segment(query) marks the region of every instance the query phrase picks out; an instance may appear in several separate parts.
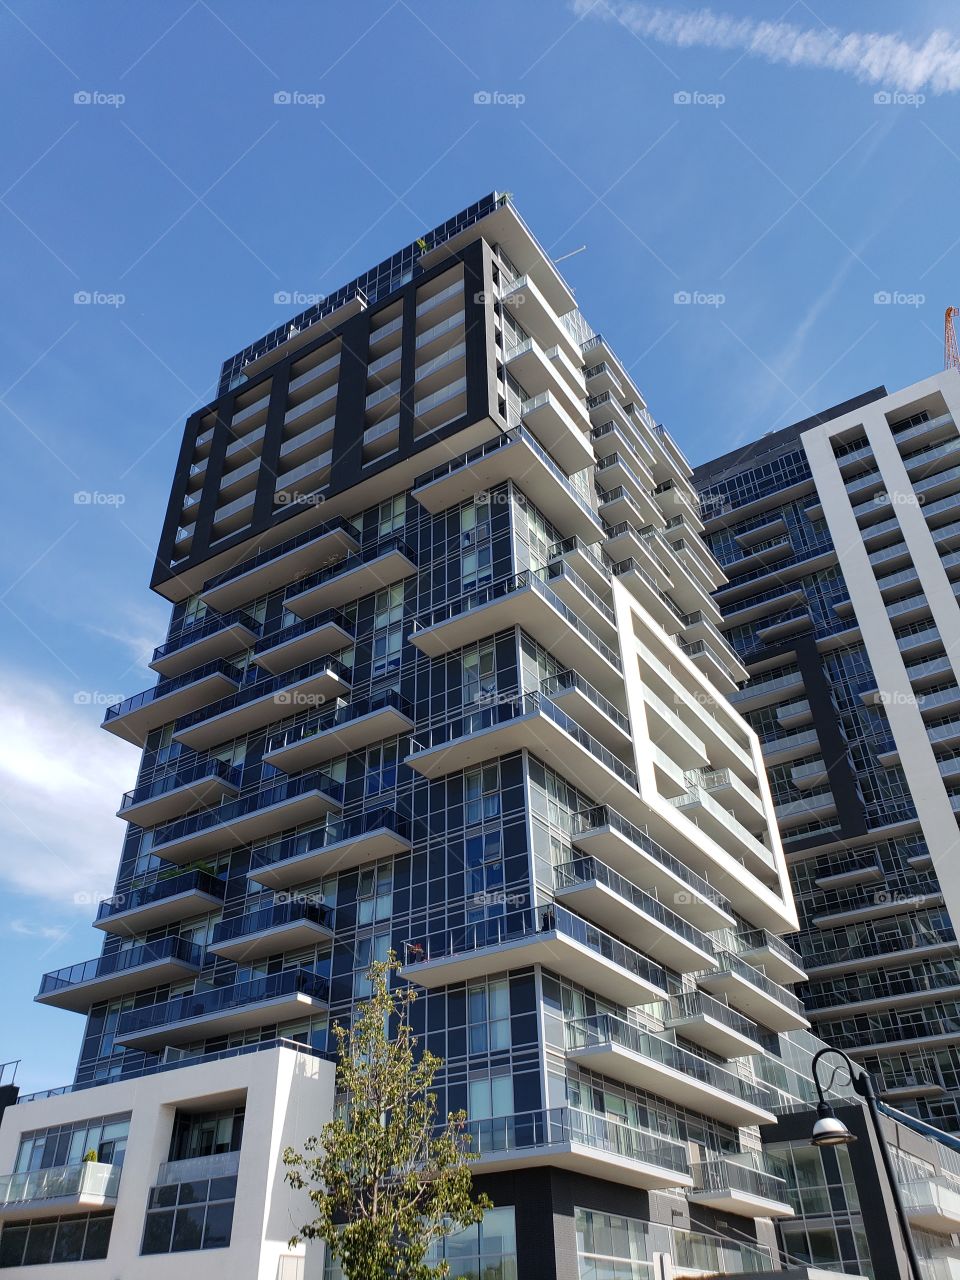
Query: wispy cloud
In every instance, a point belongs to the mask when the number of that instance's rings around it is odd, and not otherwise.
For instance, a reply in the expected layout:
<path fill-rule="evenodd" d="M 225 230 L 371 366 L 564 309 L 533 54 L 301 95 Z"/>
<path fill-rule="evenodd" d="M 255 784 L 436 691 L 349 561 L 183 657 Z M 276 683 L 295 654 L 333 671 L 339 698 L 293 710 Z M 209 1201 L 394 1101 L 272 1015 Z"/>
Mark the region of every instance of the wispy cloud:
<path fill-rule="evenodd" d="M 2 669 L 0 679 L 0 799 L 0 887 L 39 896 L 71 909 L 78 901 L 87 912 L 89 902 L 110 891 L 124 828 L 114 815 L 124 788 L 130 786 L 136 770 L 136 751 L 98 729 L 100 707 L 79 707 L 53 688 Z"/>
<path fill-rule="evenodd" d="M 581 16 L 591 15 L 617 21 L 638 36 L 678 48 L 703 48 L 742 53 L 771 63 L 830 70 L 847 74 L 867 83 L 908 92 L 952 93 L 960 90 L 960 39 L 945 30 L 936 30 L 920 43 L 911 43 L 900 35 L 805 28 L 791 23 L 738 18 L 705 8 L 685 11 L 615 0 L 573 0 L 573 10 Z"/>

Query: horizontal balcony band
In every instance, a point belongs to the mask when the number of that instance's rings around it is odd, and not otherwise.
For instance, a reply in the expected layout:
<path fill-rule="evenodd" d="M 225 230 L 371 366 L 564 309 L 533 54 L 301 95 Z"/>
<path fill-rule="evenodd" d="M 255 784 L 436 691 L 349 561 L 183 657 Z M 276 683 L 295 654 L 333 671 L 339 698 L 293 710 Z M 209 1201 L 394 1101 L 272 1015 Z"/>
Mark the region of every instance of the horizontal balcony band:
<path fill-rule="evenodd" d="M 716 799 L 717 803 L 752 834 L 766 828 L 766 817 L 762 800 L 748 785 L 729 768 L 719 769 L 699 769 L 686 772 L 685 779 L 687 787 L 697 787 Z"/>
<path fill-rule="evenodd" d="M 227 883 L 206 872 L 195 870 L 156 880 L 151 884 L 119 891 L 99 904 L 95 926 L 106 932 L 123 936 L 139 935 L 151 929 L 210 912 L 223 905 Z"/>
<path fill-rule="evenodd" d="M 415 574 L 417 569 L 414 553 L 401 538 L 392 538 L 366 548 L 362 551 L 327 566 L 297 583 L 284 600 L 285 606 L 301 617 L 306 618 L 326 609 L 342 607 Z"/>
<path fill-rule="evenodd" d="M 216 955 L 244 964 L 270 955 L 312 947 L 333 938 L 332 915 L 330 909 L 322 904 L 299 900 L 274 904 L 250 913 L 221 920 L 214 928 L 209 951 Z"/>
<path fill-rule="evenodd" d="M 932 1179 L 900 1183 L 900 1192 L 905 1204 L 907 1216 L 912 1226 L 932 1232 L 954 1234 L 960 1231 L 960 1191 L 945 1179 Z"/>
<path fill-rule="evenodd" d="M 788 1202 L 787 1182 L 782 1178 L 729 1159 L 707 1160 L 693 1166 L 694 1188 L 686 1193 L 690 1204 L 704 1205 L 722 1213 L 730 1213 L 750 1218 L 791 1218 L 795 1212 Z"/>
<path fill-rule="evenodd" d="M 521 424 L 534 436 L 567 474 L 575 474 L 590 467 L 595 460 L 591 442 L 586 429 L 579 426 L 576 411 L 572 409 L 573 400 L 568 390 L 558 391 L 564 384 L 558 379 L 559 388 L 547 390 L 524 401 L 520 407 Z"/>
<path fill-rule="evenodd" d="M 265 678 L 256 668 L 256 677 L 243 685 L 236 694 L 204 707 L 177 722 L 174 728 L 174 738 L 195 750 L 206 750 L 287 718 L 298 709 L 321 705 L 348 692 L 351 686 L 352 672 L 337 659 L 324 657 L 315 662 L 282 674 Z"/>
<path fill-rule="evenodd" d="M 632 737 L 628 718 L 624 714 L 577 673 L 567 670 L 541 682 L 540 693 L 569 715 L 575 723 L 581 726 L 598 741 L 614 750 L 632 750 Z"/>
<path fill-rule="evenodd" d="M 556 542 L 547 550 L 547 563 L 562 562 L 573 570 L 579 578 L 586 582 L 598 593 L 608 593 L 610 589 L 612 563 L 598 544 L 589 544 L 575 534 Z"/>
<path fill-rule="evenodd" d="M 368 698 L 350 702 L 339 702 L 315 715 L 270 737 L 263 758 L 270 765 L 289 773 L 323 764 L 340 756 L 361 750 L 375 743 L 409 732 L 414 724 L 412 709 L 406 699 L 393 690 L 385 690 Z"/>
<path fill-rule="evenodd" d="M 181 629 L 154 650 L 149 666 L 163 676 L 176 676 L 192 670 L 216 658 L 226 658 L 254 645 L 260 634 L 260 626 L 254 619 L 240 609 L 229 613 L 207 613 L 199 623 Z"/>
<path fill-rule="evenodd" d="M 647 832 L 637 827 L 607 805 L 574 813 L 571 818 L 570 838 L 574 845 L 587 855 L 594 855 L 629 879 L 638 881 L 655 891 L 660 899 L 683 917 L 704 930 L 732 927 L 734 923 L 732 908 L 722 894 L 703 877 L 652 839 Z"/>
<path fill-rule="evenodd" d="M 543 348 L 558 346 L 565 350 L 569 360 L 579 364 L 582 357 L 575 341 L 563 324 L 536 282 L 529 275 L 522 275 L 505 286 L 501 293 L 501 305 L 519 321 L 523 329 L 535 337 Z"/>
<path fill-rule="evenodd" d="M 409 641 L 429 657 L 439 657 L 503 630 L 519 626 L 551 652 L 565 667 L 578 671 L 608 698 L 623 696 L 622 666 L 618 657 L 550 588 L 538 573 L 524 571 L 442 605 L 416 618 Z"/>
<path fill-rule="evenodd" d="M 454 506 L 482 490 L 488 490 L 512 480 L 557 529 L 570 531 L 590 542 L 602 538 L 602 526 L 597 515 L 531 433 L 520 425 L 479 446 L 475 449 L 416 478 L 412 495 L 425 509 L 435 514 Z"/>
<path fill-rule="evenodd" d="M 667 975 L 663 969 L 632 948 L 583 919 L 557 906 L 539 910 L 521 910 L 405 944 L 403 975 L 415 983 L 430 988 L 463 983 L 493 973 L 540 963 L 625 1008 L 652 1003 L 666 998 Z"/>
<path fill-rule="evenodd" d="M 198 973 L 203 963 L 203 949 L 180 937 L 167 937 L 157 941 L 106 954 L 91 960 L 44 974 L 35 1000 L 39 1003 L 76 1012 L 87 1012 L 92 1004 L 105 1000 L 112 1000 L 135 991 L 181 981 Z"/>
<path fill-rule="evenodd" d="M 154 1005 L 121 1013 L 118 1022 L 115 1041 L 128 1047 L 155 1051 L 163 1047 L 262 1026 L 273 1025 L 323 1011 L 329 1004 L 329 987 L 327 979 L 307 969 L 292 969 L 231 986 L 212 988 L 182 995 Z"/>
<path fill-rule="evenodd" d="M 345 615 L 338 610 L 330 609 L 263 636 L 254 647 L 253 663 L 272 674 L 278 675 L 338 652 L 354 642 L 354 628 Z"/>
<path fill-rule="evenodd" d="M 873 981 L 852 983 L 848 986 L 840 982 L 831 983 L 827 990 L 808 990 L 804 1001 L 807 1012 L 815 1019 L 831 1018 L 928 1003 L 942 999 L 956 1000 L 960 992 L 960 972 L 955 969 L 946 972 L 913 974 L 907 977 L 888 976 L 882 971 L 870 975 Z"/>
<path fill-rule="evenodd" d="M 712 994 L 724 996 L 736 1008 L 752 1019 L 774 1031 L 780 1032 L 808 1029 L 810 1024 L 804 1015 L 802 1003 L 791 993 L 733 953 L 719 951 L 717 957 L 717 968 L 697 976 L 698 984 Z"/>
<path fill-rule="evenodd" d="M 564 558 L 553 560 L 537 572 L 540 577 L 563 603 L 577 616 L 585 619 L 589 628 L 607 644 L 613 646 L 618 643 L 618 633 L 616 619 L 612 608 L 576 571 Z"/>
<path fill-rule="evenodd" d="M 739 930 L 734 939 L 736 950 L 749 964 L 761 966 L 766 976 L 775 982 L 792 983 L 806 981 L 806 974 L 800 954 L 780 937 L 767 929 Z"/>
<path fill-rule="evenodd" d="M 351 818 L 330 821 L 316 830 L 282 840 L 253 851 L 248 879 L 276 890 L 311 882 L 329 874 L 349 870 L 389 856 L 409 851 L 412 846 L 408 821 L 391 810 L 379 808 Z"/>
<path fill-rule="evenodd" d="M 231 766 L 223 761 L 211 759 L 197 762 L 180 770 L 157 777 L 124 794 L 117 817 L 145 828 L 173 819 L 196 807 L 217 804 L 227 796 L 234 796 L 239 792 L 243 766 Z"/>
<path fill-rule="evenodd" d="M 689 991 L 671 998 L 664 1020 L 666 1027 L 675 1031 L 678 1036 L 700 1046 L 721 1057 L 729 1060 L 761 1053 L 761 1034 L 756 1024 L 721 1001 L 701 991 Z"/>
<path fill-rule="evenodd" d="M 646 1190 L 692 1186 L 684 1148 L 679 1143 L 612 1121 L 603 1116 L 568 1108 L 560 1108 L 468 1122 L 465 1131 L 470 1140 L 470 1149 L 479 1155 L 475 1168 L 477 1173 L 508 1172 L 527 1167 L 549 1166 Z"/>
<path fill-rule="evenodd" d="M 0 1176 L 0 1217 L 4 1224 L 36 1218 L 83 1213 L 111 1208 L 116 1205 L 122 1166 L 98 1162 L 83 1161 L 74 1164 Z"/>
<path fill-rule="evenodd" d="M 196 669 L 160 681 L 153 687 L 108 708 L 101 727 L 129 742 L 143 747 L 149 734 L 154 730 L 203 707 L 238 688 L 241 677 L 238 670 L 222 659 L 217 659 Z"/>
<path fill-rule="evenodd" d="M 296 580 L 315 568 L 317 562 L 341 556 L 360 548 L 360 537 L 356 528 L 342 517 L 338 517 L 268 548 L 259 551 L 213 577 L 204 584 L 202 598 L 209 606 L 220 609 L 236 607 Z"/>
<path fill-rule="evenodd" d="M 543 694 L 533 693 L 515 696 L 515 700 L 499 702 L 427 731 L 418 731 L 410 738 L 410 753 L 404 762 L 423 776 L 433 778 L 460 771 L 497 756 L 526 749 L 548 764 L 587 795 L 617 797 L 622 804 L 639 800 L 635 775 L 625 764 Z"/>
<path fill-rule="evenodd" d="M 687 1050 L 611 1015 L 597 1015 L 565 1023 L 567 1057 L 582 1067 L 609 1078 L 617 1080 L 734 1127 L 773 1123 L 770 1092 Z"/>
<path fill-rule="evenodd" d="M 693 822 L 762 882 L 769 883 L 777 877 L 774 854 L 703 787 L 692 785 L 684 796 L 668 798 L 671 804 Z"/>
<path fill-rule="evenodd" d="M 598 860 L 589 856 L 555 866 L 553 881 L 555 899 L 628 942 L 642 941 L 644 953 L 654 960 L 678 972 L 698 971 L 714 962 L 715 946 L 708 937 L 643 890 Z"/>
<path fill-rule="evenodd" d="M 342 785 L 320 771 L 284 780 L 206 811 L 191 815 L 155 830 L 151 851 L 166 861 L 185 863 L 207 854 L 250 843 L 283 830 L 297 827 L 339 809 L 342 804 Z"/>

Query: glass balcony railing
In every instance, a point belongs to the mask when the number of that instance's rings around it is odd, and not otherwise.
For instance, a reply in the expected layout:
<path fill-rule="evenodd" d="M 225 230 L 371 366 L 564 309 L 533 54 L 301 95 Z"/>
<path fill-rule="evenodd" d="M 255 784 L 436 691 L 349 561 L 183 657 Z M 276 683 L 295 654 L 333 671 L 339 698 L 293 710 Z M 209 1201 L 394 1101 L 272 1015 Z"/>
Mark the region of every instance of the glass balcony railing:
<path fill-rule="evenodd" d="M 253 850 L 251 857 L 251 871 L 269 866 L 335 845 L 354 840 L 358 840 L 375 831 L 389 830 L 402 839 L 409 839 L 410 829 L 409 821 L 386 807 L 368 811 L 350 818 L 328 821 L 324 826 L 297 836 L 288 837 Z"/>
<path fill-rule="evenodd" d="M 406 542 L 400 537 L 392 537 L 366 547 L 361 551 L 345 557 L 292 584 L 288 591 L 289 597 L 298 596 L 393 552 L 400 552 L 412 563 L 416 564 L 416 555 Z"/>
<path fill-rule="evenodd" d="M 948 989 L 960 988 L 960 970 L 928 974 L 922 973 L 899 977 L 880 975 L 870 983 L 853 982 L 848 986 L 842 985 L 840 981 L 833 979 L 828 990 L 821 991 L 809 990 L 805 998 L 806 1007 L 814 1009 L 827 1009 L 869 1001 L 879 1001 L 926 992 L 934 993 Z"/>
<path fill-rule="evenodd" d="M 727 1159 L 705 1161 L 693 1166 L 694 1192 L 717 1192 L 738 1191 L 748 1195 L 786 1204 L 788 1200 L 787 1185 L 784 1179 L 762 1170 Z"/>
<path fill-rule="evenodd" d="M 262 698 L 284 692 L 294 685 L 329 670 L 338 676 L 348 685 L 352 679 L 352 673 L 346 665 L 334 657 L 323 657 L 312 662 L 284 673 L 263 678 L 259 668 L 251 668 L 244 679 L 244 683 L 238 691 L 185 716 L 176 721 L 176 731 L 180 732 L 226 712 L 237 709 Z M 278 699 L 277 719 L 282 718 L 284 709 L 282 699 Z"/>
<path fill-rule="evenodd" d="M 579 674 L 568 669 L 541 682 L 540 691 L 545 697 L 552 698 L 574 690 L 581 692 L 593 705 L 611 720 L 626 734 L 630 734 L 629 721 L 625 715 Z"/>
<path fill-rule="evenodd" d="M 43 974 L 38 995 L 43 996 L 95 979 L 123 973 L 167 959 L 177 960 L 199 969 L 203 962 L 204 953 L 203 948 L 191 943 L 186 938 L 172 936 L 111 953 Z"/>
<path fill-rule="evenodd" d="M 360 535 L 357 529 L 342 517 L 338 517 L 319 526 L 308 530 L 273 547 L 264 549 L 238 564 L 208 580 L 204 585 L 204 592 L 241 577 L 252 570 L 277 559 L 292 551 L 307 545 L 314 540 L 319 541 L 334 531 L 342 531 L 359 541 Z"/>
<path fill-rule="evenodd" d="M 760 1033 L 756 1024 L 721 1001 L 701 991 L 691 991 L 678 994 L 671 998 L 666 1016 L 670 1021 L 681 1021 L 693 1018 L 708 1017 L 747 1039 L 757 1041 Z"/>
<path fill-rule="evenodd" d="M 789 963 L 802 969 L 803 965 L 799 952 L 785 942 L 783 938 L 764 929 L 755 929 L 751 930 L 742 930 L 737 933 L 734 940 L 737 949 L 744 952 L 767 949 Z"/>
<path fill-rule="evenodd" d="M 329 907 L 322 904 L 295 900 L 270 905 L 259 910 L 220 921 L 214 928 L 212 939 L 213 945 L 242 939 L 247 936 L 298 922 L 312 923 L 325 928 L 331 928 L 332 913 Z"/>
<path fill-rule="evenodd" d="M 104 718 L 104 725 L 108 724 L 148 705 L 170 694 L 200 681 L 212 675 L 221 675 L 235 682 L 239 682 L 240 674 L 236 667 L 222 659 L 217 659 L 178 675 L 160 680 L 156 685 L 107 708 Z"/>
<path fill-rule="evenodd" d="M 90 1161 L 80 1163 L 0 1176 L 0 1205 L 9 1207 L 30 1202 L 88 1197 L 109 1200 L 117 1196 L 122 1166 Z"/>
<path fill-rule="evenodd" d="M 351 636 L 354 629 L 348 618 L 339 609 L 327 609 L 318 614 L 266 634 L 254 644 L 254 654 L 259 655 L 287 642 L 302 637 L 314 630 L 329 626 L 336 626 Z"/>
<path fill-rule="evenodd" d="M 451 958 L 475 951 L 525 940 L 536 940 L 541 934 L 552 933 L 578 943 L 629 972 L 649 985 L 666 990 L 667 975 L 665 970 L 632 948 L 583 919 L 559 907 L 552 906 L 542 910 L 521 910 L 406 942 L 405 947 L 406 964 L 414 964 Z"/>
<path fill-rule="evenodd" d="M 181 874 L 156 881 L 150 884 L 118 891 L 111 897 L 101 901 L 97 913 L 97 922 L 118 914 L 152 905 L 185 893 L 194 892 L 201 893 L 222 901 L 225 895 L 226 883 L 205 871 L 190 871 Z"/>
<path fill-rule="evenodd" d="M 744 1080 L 732 1072 L 670 1042 L 611 1015 L 604 1014 L 579 1019 L 566 1023 L 566 1046 L 568 1051 L 608 1044 L 613 1044 L 701 1082 L 759 1108 L 767 1108 L 770 1102 L 770 1094 L 766 1088 Z"/>
<path fill-rule="evenodd" d="M 199 781 L 218 778 L 234 787 L 239 787 L 242 774 L 242 766 L 231 766 L 221 760 L 211 759 L 198 761 L 176 772 L 165 774 L 124 793 L 121 804 L 122 809 L 156 798 Z"/>
<path fill-rule="evenodd" d="M 117 1036 L 133 1034 L 196 1018 L 203 1018 L 279 998 L 286 995 L 302 994 L 327 1003 L 329 999 L 329 984 L 326 978 L 307 969 L 292 969 L 233 985 L 189 993 L 143 1008 L 130 1010 L 120 1015 L 117 1028 Z"/>
<path fill-rule="evenodd" d="M 467 1122 L 466 1131 L 471 1140 L 471 1149 L 483 1157 L 500 1153 L 563 1144 L 585 1146 L 602 1153 L 687 1175 L 689 1171 L 685 1149 L 681 1144 L 655 1134 L 612 1121 L 605 1116 L 570 1108 L 557 1108 Z"/>
<path fill-rule="evenodd" d="M 662 903 L 603 863 L 592 857 L 583 857 L 554 867 L 554 884 L 556 891 L 593 881 L 603 885 L 619 897 L 708 955 L 714 956 L 714 944 L 707 935 L 679 917 Z"/>
<path fill-rule="evenodd" d="M 781 1005 L 799 1016 L 803 1015 L 803 1003 L 784 987 L 768 978 L 759 970 L 732 952 L 717 949 L 718 969 L 710 972 L 714 974 L 728 972 L 739 977 Z"/>
<path fill-rule="evenodd" d="M 598 806 L 587 810 L 581 810 L 570 816 L 570 833 L 573 840 L 585 832 L 608 826 L 616 831 L 632 844 L 640 848 L 679 880 L 685 884 L 697 894 L 731 914 L 733 909 L 723 895 L 706 880 L 657 843 L 642 829 L 637 827 L 608 806 Z"/>
<path fill-rule="evenodd" d="M 258 623 L 247 613 L 239 609 L 223 614 L 208 612 L 201 621 L 191 626 L 183 627 L 153 651 L 152 661 L 156 662 L 184 648 L 232 626 L 242 626 L 258 636 L 260 628 Z"/>
<path fill-rule="evenodd" d="M 335 729 L 378 711 L 391 709 L 413 720 L 413 714 L 411 704 L 393 689 L 386 689 L 366 698 L 331 706 L 306 720 L 270 737 L 266 750 L 267 754 L 297 745 L 325 732 Z"/>

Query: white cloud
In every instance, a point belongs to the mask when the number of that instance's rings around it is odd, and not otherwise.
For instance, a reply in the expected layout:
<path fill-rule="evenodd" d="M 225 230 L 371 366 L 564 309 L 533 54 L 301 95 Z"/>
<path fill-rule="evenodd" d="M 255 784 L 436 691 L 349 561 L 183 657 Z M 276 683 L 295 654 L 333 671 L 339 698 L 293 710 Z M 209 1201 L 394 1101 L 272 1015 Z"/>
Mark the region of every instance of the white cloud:
<path fill-rule="evenodd" d="M 74 705 L 71 694 L 63 695 L 50 686 L 3 669 L 0 673 L 0 834 L 0 885 L 10 890 L 37 895 L 70 909 L 76 904 L 89 914 L 89 904 L 110 892 L 125 828 L 115 816 L 122 793 L 135 779 L 137 750 L 98 729 L 101 708 Z"/>
<path fill-rule="evenodd" d="M 899 35 L 803 28 L 786 22 L 735 18 L 706 8 L 680 12 L 673 9 L 616 0 L 572 0 L 576 13 L 617 20 L 638 36 L 679 48 L 705 48 L 742 53 L 771 63 L 831 70 L 848 74 L 861 81 L 911 93 L 926 91 L 936 94 L 956 92 L 960 87 L 960 40 L 946 30 L 933 31 L 922 43 L 912 44 Z"/>
<path fill-rule="evenodd" d="M 9 931 L 20 936 L 39 938 L 45 940 L 58 941 L 66 936 L 67 930 L 54 926 L 47 926 L 18 919 L 14 919 L 9 922 Z"/>
<path fill-rule="evenodd" d="M 128 606 L 120 611 L 115 609 L 104 611 L 104 615 L 114 618 L 114 626 L 87 624 L 90 631 L 118 643 L 126 650 L 132 662 L 132 667 L 141 668 L 149 674 L 151 683 L 157 676 L 149 670 L 148 665 L 158 641 L 166 632 L 169 616 L 169 606 L 151 609 L 138 606 Z"/>

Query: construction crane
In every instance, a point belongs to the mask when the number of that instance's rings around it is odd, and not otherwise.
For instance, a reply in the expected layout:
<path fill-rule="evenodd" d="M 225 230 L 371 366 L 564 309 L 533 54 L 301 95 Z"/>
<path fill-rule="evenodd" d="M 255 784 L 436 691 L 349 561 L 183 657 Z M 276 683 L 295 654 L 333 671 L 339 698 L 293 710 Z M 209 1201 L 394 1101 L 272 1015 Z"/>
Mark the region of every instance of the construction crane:
<path fill-rule="evenodd" d="M 944 327 L 944 370 L 954 369 L 960 372 L 960 355 L 955 324 L 955 318 L 960 315 L 960 309 L 949 305 L 945 310 Z"/>

